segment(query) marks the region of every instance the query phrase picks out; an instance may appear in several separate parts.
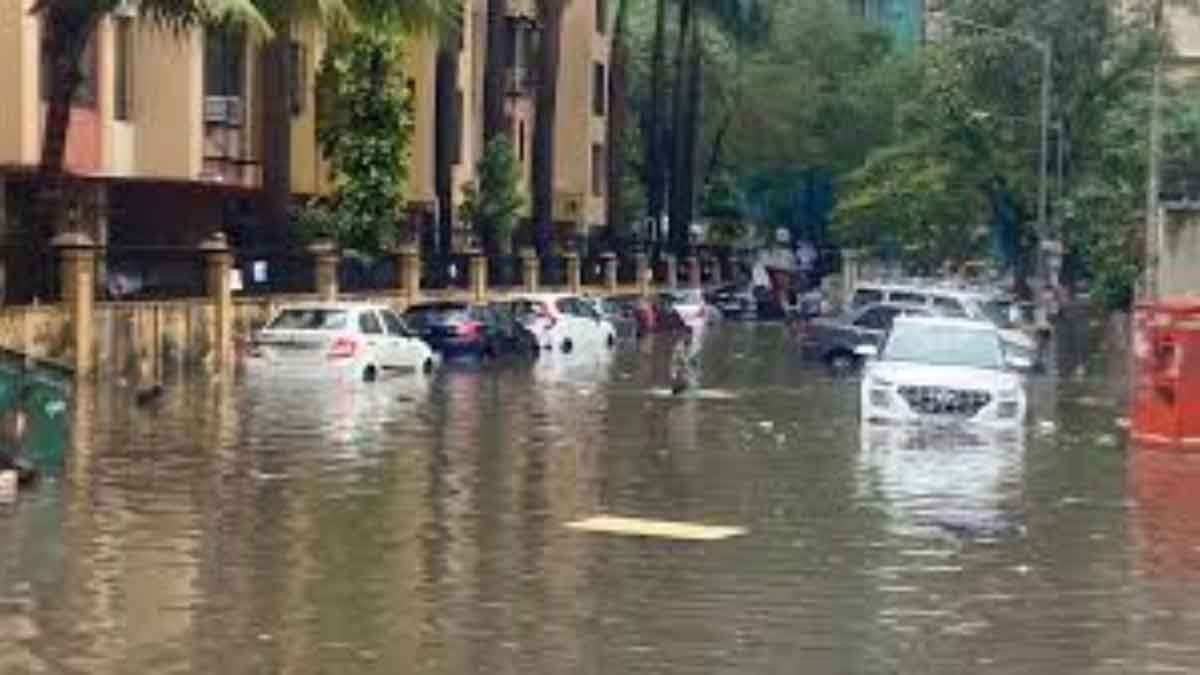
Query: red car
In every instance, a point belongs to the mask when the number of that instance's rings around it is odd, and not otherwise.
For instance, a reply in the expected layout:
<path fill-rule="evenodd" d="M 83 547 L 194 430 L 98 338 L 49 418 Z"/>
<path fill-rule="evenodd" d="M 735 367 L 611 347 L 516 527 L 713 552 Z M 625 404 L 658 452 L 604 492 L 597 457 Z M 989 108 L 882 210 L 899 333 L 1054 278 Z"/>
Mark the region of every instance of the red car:
<path fill-rule="evenodd" d="M 661 329 L 662 325 L 661 318 L 657 306 L 651 300 L 640 295 L 624 295 L 611 297 L 611 302 L 622 313 L 635 319 L 637 324 L 637 336 L 640 337 L 654 332 Z"/>

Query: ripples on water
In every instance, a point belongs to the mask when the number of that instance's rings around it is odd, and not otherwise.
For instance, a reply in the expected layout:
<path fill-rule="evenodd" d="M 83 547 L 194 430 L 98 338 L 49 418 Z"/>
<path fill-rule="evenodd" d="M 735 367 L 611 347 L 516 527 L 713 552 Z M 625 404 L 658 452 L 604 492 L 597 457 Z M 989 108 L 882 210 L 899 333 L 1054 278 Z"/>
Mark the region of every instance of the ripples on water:
<path fill-rule="evenodd" d="M 0 673 L 844 673 L 1115 673 L 1200 670 L 1200 463 L 1125 450 L 1116 439 L 1106 378 L 1046 378 L 1035 384 L 1032 429 L 1018 438 L 906 438 L 859 428 L 855 385 L 801 366 L 784 331 L 773 327 L 729 326 L 704 336 L 703 383 L 721 395 L 677 402 L 648 393 L 666 382 L 669 345 L 651 340 L 598 362 L 559 357 L 487 370 L 458 365 L 427 382 L 409 377 L 366 387 L 320 388 L 239 383 L 175 383 L 159 409 L 134 409 L 127 390 L 106 388 L 80 397 L 74 410 L 77 446 L 65 476 L 0 513 Z M 563 523 L 601 513 L 746 526 L 747 537 L 704 543 L 612 537 L 571 532 Z"/>

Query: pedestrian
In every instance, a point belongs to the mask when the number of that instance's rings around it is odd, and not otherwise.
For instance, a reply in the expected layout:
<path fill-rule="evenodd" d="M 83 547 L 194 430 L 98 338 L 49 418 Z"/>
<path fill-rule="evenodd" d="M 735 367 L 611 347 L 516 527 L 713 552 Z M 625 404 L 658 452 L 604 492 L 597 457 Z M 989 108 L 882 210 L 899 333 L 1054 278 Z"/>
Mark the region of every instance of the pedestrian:
<path fill-rule="evenodd" d="M 694 350 L 694 340 L 692 330 L 685 327 L 683 335 L 676 345 L 672 355 L 671 364 L 671 383 L 672 393 L 677 396 L 681 394 L 690 388 L 694 388 L 697 383 L 696 370 L 698 366 L 697 360 Z"/>

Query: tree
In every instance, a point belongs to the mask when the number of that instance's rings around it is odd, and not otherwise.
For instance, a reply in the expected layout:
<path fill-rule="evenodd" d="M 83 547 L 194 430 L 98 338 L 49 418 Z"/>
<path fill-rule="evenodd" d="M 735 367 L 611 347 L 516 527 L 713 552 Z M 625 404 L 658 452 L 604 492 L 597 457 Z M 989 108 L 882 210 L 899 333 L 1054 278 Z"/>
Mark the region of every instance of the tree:
<path fill-rule="evenodd" d="M 555 156 L 555 140 L 557 113 L 557 98 L 563 24 L 563 17 L 569 0 L 538 0 L 537 4 L 541 25 L 541 35 L 539 43 L 538 68 L 532 154 L 532 175 L 533 189 L 532 212 L 535 234 L 535 242 L 540 256 L 548 253 L 553 238 L 554 224 L 553 216 Z"/>
<path fill-rule="evenodd" d="M 402 38 L 394 32 L 363 27 L 338 35 L 326 51 L 318 77 L 318 138 L 323 155 L 329 160 L 335 186 L 322 233 L 336 238 L 343 246 L 368 254 L 379 253 L 412 237 L 404 228 L 403 211 L 414 115 L 404 70 L 405 58 Z"/>
<path fill-rule="evenodd" d="M 606 179 L 608 190 L 606 221 L 611 231 L 625 231 L 636 218 L 630 219 L 627 214 L 627 193 L 625 187 L 623 162 L 625 158 L 620 144 L 626 138 L 628 125 L 628 68 L 629 64 L 628 23 L 629 9 L 634 0 L 618 0 L 612 31 L 612 38 L 609 63 L 609 76 L 607 97 L 606 142 L 607 153 Z"/>
<path fill-rule="evenodd" d="M 484 246 L 484 250 L 491 257 L 510 253 L 513 235 L 520 211 L 524 206 L 524 197 L 521 193 L 519 181 L 519 165 L 515 157 L 511 141 L 505 136 L 497 136 L 487 145 L 481 158 L 477 164 L 477 184 L 468 187 L 461 208 L 462 218 L 471 224 Z"/>

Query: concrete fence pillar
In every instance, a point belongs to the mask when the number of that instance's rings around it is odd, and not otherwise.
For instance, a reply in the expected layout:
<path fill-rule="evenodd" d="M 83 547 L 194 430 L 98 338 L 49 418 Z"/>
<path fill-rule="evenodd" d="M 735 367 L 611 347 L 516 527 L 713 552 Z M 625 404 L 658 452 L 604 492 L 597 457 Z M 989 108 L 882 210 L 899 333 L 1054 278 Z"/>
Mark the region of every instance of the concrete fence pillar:
<path fill-rule="evenodd" d="M 572 251 L 564 254 L 564 258 L 566 275 L 566 284 L 569 292 L 575 294 L 580 293 L 582 288 L 581 263 L 578 253 Z"/>
<path fill-rule="evenodd" d="M 230 370 L 234 362 L 234 314 L 233 293 L 231 275 L 235 258 L 223 232 L 216 232 L 201 243 L 200 249 L 205 261 L 206 285 L 206 292 L 213 307 L 212 352 L 213 358 L 210 366 L 215 373 Z"/>
<path fill-rule="evenodd" d="M 724 283 L 723 264 L 722 257 L 718 254 L 710 259 L 711 271 L 711 281 L 714 286 L 719 286 Z"/>
<path fill-rule="evenodd" d="M 416 246 L 404 246 L 397 252 L 398 288 L 399 294 L 408 305 L 414 303 L 418 300 L 420 293 L 420 278 L 421 268 L 419 250 Z"/>
<path fill-rule="evenodd" d="M 95 369 L 95 343 L 93 334 L 95 294 L 96 244 L 90 236 L 81 232 L 65 232 L 56 236 L 51 242 L 58 254 L 61 290 L 61 302 L 69 320 L 72 355 L 76 378 L 81 379 L 91 376 Z"/>
<path fill-rule="evenodd" d="M 699 258 L 694 254 L 685 257 L 685 264 L 688 286 L 692 288 L 699 288 L 702 284 L 702 278 Z"/>
<path fill-rule="evenodd" d="M 479 251 L 472 251 L 469 266 L 469 282 L 473 300 L 477 302 L 482 302 L 486 301 L 488 294 L 488 257 Z"/>
<path fill-rule="evenodd" d="M 528 293 L 533 293 L 537 292 L 539 285 L 540 262 L 535 249 L 531 247 L 522 248 L 521 255 L 522 268 L 523 290 Z"/>
<path fill-rule="evenodd" d="M 636 283 L 639 294 L 647 297 L 650 293 L 652 275 L 647 254 L 643 252 L 637 252 L 635 257 Z"/>
<path fill-rule="evenodd" d="M 663 258 L 666 271 L 665 274 L 665 284 L 666 288 L 673 290 L 677 288 L 678 282 L 678 261 L 674 254 L 665 254 Z"/>
<path fill-rule="evenodd" d="M 855 290 L 860 280 L 860 269 L 861 253 L 853 249 L 845 249 L 842 254 L 841 299 L 843 308 L 850 308 Z"/>
<path fill-rule="evenodd" d="M 602 255 L 604 273 L 605 287 L 608 293 L 615 294 L 618 290 L 618 266 L 619 262 L 615 253 L 607 252 Z"/>
<path fill-rule="evenodd" d="M 314 256 L 316 292 L 321 301 L 336 301 L 338 294 L 338 268 L 340 260 L 340 252 L 336 243 L 331 239 L 322 237 L 313 242 L 308 248 L 309 252 Z"/>

